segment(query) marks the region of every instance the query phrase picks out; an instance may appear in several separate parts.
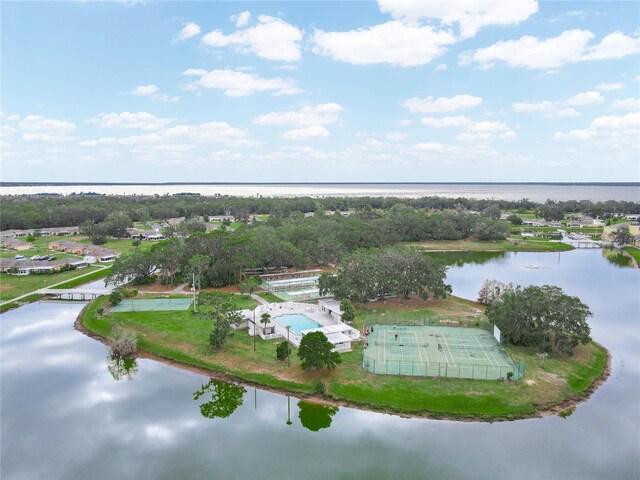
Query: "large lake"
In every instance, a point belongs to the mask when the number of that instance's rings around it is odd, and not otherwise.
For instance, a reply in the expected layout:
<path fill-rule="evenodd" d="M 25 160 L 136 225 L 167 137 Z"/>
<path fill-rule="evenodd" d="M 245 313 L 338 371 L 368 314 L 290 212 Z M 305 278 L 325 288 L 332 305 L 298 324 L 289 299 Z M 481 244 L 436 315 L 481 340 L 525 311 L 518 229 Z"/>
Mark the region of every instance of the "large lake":
<path fill-rule="evenodd" d="M 105 346 L 73 330 L 73 323 L 83 305 L 76 303 L 35 303 L 1 315 L 1 479 L 275 478 L 428 478 L 635 479 L 640 478 L 640 272 L 603 257 L 599 250 L 580 250 L 561 253 L 510 253 L 466 258 L 474 262 L 452 267 L 448 277 L 457 295 L 473 298 L 486 277 L 526 284 L 556 284 L 587 302 L 595 314 L 591 322 L 594 338 L 609 348 L 614 358 L 611 378 L 567 419 L 556 416 L 491 424 L 404 418 L 346 408 L 317 408 L 286 396 L 258 390 L 209 383 L 209 378 L 148 360 L 137 361 L 137 373 L 107 363 Z"/>
<path fill-rule="evenodd" d="M 426 196 L 461 197 L 487 199 L 519 200 L 525 198 L 537 202 L 544 202 L 548 199 L 564 201 L 569 200 L 590 200 L 595 202 L 608 200 L 631 201 L 640 201 L 640 184 L 614 186 L 610 185 L 524 184 L 428 184 L 422 183 L 408 184 L 300 184 L 186 184 L 124 185 L 42 185 L 2 186 L 0 193 L 4 195 L 12 195 L 54 193 L 66 195 L 73 193 L 90 192 L 111 195 L 162 195 L 188 192 L 211 196 L 216 195 L 284 197 L 306 196 L 317 197 L 337 197 L 377 196 L 415 198 Z"/>

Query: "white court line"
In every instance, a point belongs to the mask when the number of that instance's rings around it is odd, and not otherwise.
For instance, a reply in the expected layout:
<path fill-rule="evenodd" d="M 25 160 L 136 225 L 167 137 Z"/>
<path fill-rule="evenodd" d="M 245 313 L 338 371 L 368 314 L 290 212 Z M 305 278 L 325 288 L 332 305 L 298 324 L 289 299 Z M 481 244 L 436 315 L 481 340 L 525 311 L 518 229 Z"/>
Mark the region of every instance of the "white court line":
<path fill-rule="evenodd" d="M 442 336 L 442 340 L 443 339 L 448 352 L 449 352 L 449 356 L 451 357 L 451 361 L 453 366 L 456 367 L 457 365 L 454 360 L 453 355 L 452 355 L 447 342 L 446 337 Z M 445 351 L 445 358 L 447 358 L 447 362 L 448 364 L 448 359 Z"/>
<path fill-rule="evenodd" d="M 474 333 L 474 337 L 479 346 L 482 347 L 482 351 L 485 356 L 490 362 L 492 367 L 493 367 L 493 363 L 491 360 L 491 359 L 485 350 L 483 346 L 479 341 L 479 340 L 475 334 Z"/>
<path fill-rule="evenodd" d="M 421 351 L 421 347 L 419 346 L 418 335 L 416 331 L 412 331 L 411 333 L 413 334 L 414 338 L 414 342 L 416 345 L 416 347 L 415 347 L 418 352 L 420 360 L 422 363 L 424 361 L 423 358 Z"/>

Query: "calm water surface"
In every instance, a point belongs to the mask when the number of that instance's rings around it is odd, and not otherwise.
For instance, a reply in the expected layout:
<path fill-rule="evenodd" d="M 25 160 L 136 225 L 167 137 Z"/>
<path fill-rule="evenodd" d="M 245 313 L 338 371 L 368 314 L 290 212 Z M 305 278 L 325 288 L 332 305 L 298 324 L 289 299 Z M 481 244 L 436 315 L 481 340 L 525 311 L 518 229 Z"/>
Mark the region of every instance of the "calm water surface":
<path fill-rule="evenodd" d="M 608 382 L 568 418 L 551 417 L 493 424 L 411 419 L 357 410 L 316 407 L 285 396 L 243 387 L 209 382 L 209 378 L 147 360 L 138 360 L 136 366 L 109 363 L 105 346 L 73 330 L 73 322 L 83 306 L 77 303 L 42 303 L 25 306 L 1 316 L 1 475 L 2 479 L 213 478 L 532 478 L 565 479 L 604 478 L 639 479 L 640 473 L 640 272 L 609 262 L 600 251 L 577 251 L 560 253 L 528 253 L 506 254 L 450 268 L 449 277 L 455 293 L 472 299 L 486 277 L 526 284 L 556 284 L 587 302 L 593 310 L 593 337 L 613 352 L 613 373 Z"/>
<path fill-rule="evenodd" d="M 526 185 L 508 184 L 504 185 L 462 184 L 261 184 L 217 184 L 187 185 L 163 184 L 161 185 L 45 185 L 23 186 L 3 186 L 0 193 L 4 195 L 14 195 L 48 193 L 56 193 L 66 195 L 73 193 L 92 192 L 109 195 L 162 195 L 188 192 L 211 196 L 216 195 L 284 197 L 306 196 L 315 197 L 337 197 L 377 196 L 415 198 L 426 196 L 459 197 L 490 199 L 519 200 L 523 198 L 538 202 L 544 202 L 548 199 L 565 201 L 570 200 L 590 200 L 595 202 L 611 200 L 640 202 L 640 185 L 611 186 L 607 185 Z"/>

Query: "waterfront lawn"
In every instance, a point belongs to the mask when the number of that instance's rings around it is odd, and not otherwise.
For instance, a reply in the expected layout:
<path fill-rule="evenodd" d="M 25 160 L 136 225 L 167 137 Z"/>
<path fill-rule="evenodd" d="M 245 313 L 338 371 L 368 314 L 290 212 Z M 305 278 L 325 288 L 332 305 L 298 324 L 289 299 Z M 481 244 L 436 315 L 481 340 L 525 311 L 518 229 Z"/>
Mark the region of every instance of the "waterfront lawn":
<path fill-rule="evenodd" d="M 640 265 L 640 248 L 636 247 L 625 247 L 624 250 L 634 258 L 639 265 Z"/>
<path fill-rule="evenodd" d="M 85 268 L 60 273 L 36 275 L 13 275 L 4 273 L 0 273 L 0 301 L 6 301 L 36 290 L 48 287 L 61 282 L 67 281 L 86 274 L 99 271 L 98 267 L 89 266 Z M 89 281 L 93 280 L 92 276 L 88 276 Z M 59 289 L 64 287 L 55 287 Z"/>
<path fill-rule="evenodd" d="M 297 393 L 312 393 L 318 380 L 324 384 L 328 398 L 380 410 L 404 413 L 489 419 L 514 418 L 535 414 L 538 410 L 575 398 L 584 391 L 602 374 L 606 360 L 605 350 L 592 343 L 578 348 L 576 356 L 571 358 L 552 356 L 543 362 L 532 350 L 511 347 L 507 350 L 516 360 L 525 362 L 525 378 L 516 382 L 508 382 L 439 378 L 407 377 L 372 374 L 363 369 L 361 344 L 357 344 L 352 352 L 340 355 L 343 361 L 335 370 L 306 373 L 301 370 L 295 348 L 291 357 L 291 367 L 275 358 L 275 349 L 280 340 L 265 341 L 256 338 L 256 352 L 253 351 L 253 338 L 244 330 L 233 331 L 224 350 L 213 351 L 207 342 L 212 326 L 189 312 L 132 312 L 97 316 L 96 309 L 110 305 L 104 297 L 91 303 L 83 314 L 82 323 L 91 332 L 106 338 L 114 322 L 119 322 L 127 329 L 137 333 L 141 350 L 184 364 L 225 373 L 237 379 Z M 454 313 L 473 319 L 483 308 L 475 303 L 453 297 L 443 300 L 425 302 L 418 300 L 389 302 L 385 304 L 358 306 L 359 314 L 377 315 L 408 314 L 410 309 L 416 317 L 427 314 L 450 315 Z M 361 326 L 364 321 L 361 317 L 355 324 Z"/>
<path fill-rule="evenodd" d="M 518 238 L 510 238 L 506 240 L 490 242 L 491 241 L 463 240 L 442 241 L 436 240 L 411 243 L 408 245 L 413 246 L 425 251 L 525 251 L 531 251 L 535 252 L 544 251 L 558 251 L 573 250 L 572 246 L 558 242 L 551 242 L 540 239 Z"/>

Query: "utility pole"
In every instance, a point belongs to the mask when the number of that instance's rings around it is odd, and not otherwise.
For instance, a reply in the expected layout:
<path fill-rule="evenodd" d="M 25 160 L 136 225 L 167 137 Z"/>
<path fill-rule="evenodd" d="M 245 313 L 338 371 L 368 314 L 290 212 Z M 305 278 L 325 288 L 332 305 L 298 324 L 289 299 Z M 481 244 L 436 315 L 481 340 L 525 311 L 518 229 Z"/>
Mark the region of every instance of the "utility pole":
<path fill-rule="evenodd" d="M 255 312 L 255 308 L 253 311 L 253 328 L 254 332 L 253 339 L 253 347 L 254 353 L 256 350 L 256 327 Z"/>
<path fill-rule="evenodd" d="M 193 290 L 193 296 L 194 308 L 194 312 L 197 313 L 197 307 L 196 290 L 195 277 L 195 273 L 193 273 L 193 286 L 192 284 Z"/>
<path fill-rule="evenodd" d="M 290 326 L 288 325 L 286 326 L 287 332 L 287 349 L 288 347 L 287 354 L 287 362 L 289 368 L 290 366 L 290 353 L 291 353 L 289 340 L 289 336 Z"/>

